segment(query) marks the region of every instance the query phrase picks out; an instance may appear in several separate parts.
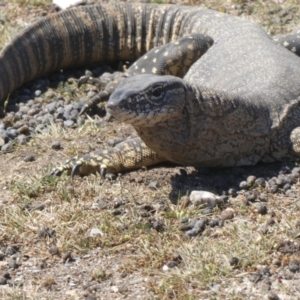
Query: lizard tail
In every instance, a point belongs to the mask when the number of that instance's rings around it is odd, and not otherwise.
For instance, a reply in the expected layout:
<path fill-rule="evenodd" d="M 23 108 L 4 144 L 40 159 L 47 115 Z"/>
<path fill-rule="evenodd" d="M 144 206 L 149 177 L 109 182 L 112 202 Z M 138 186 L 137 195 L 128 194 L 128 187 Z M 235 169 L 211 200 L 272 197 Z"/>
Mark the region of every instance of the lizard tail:
<path fill-rule="evenodd" d="M 8 46 L 6 46 L 0 54 L 0 109 L 4 107 L 4 103 L 9 94 L 26 82 L 50 73 L 56 70 L 104 62 L 108 63 L 113 61 L 124 60 L 133 61 L 155 46 L 166 43 L 177 38 L 182 34 L 182 20 L 187 17 L 186 9 L 173 8 L 173 6 L 161 5 L 129 4 L 115 3 L 117 4 L 84 6 L 63 11 L 41 19 L 29 26 L 15 37 Z"/>

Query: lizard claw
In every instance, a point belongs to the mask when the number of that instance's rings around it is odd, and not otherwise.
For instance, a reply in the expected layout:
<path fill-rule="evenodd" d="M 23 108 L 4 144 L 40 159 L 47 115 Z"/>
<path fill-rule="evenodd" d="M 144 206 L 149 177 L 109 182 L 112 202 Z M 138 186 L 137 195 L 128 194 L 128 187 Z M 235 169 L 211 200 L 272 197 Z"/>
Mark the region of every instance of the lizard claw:
<path fill-rule="evenodd" d="M 58 168 L 51 170 L 51 171 L 49 175 L 52 176 L 60 176 L 62 173 L 63 172 L 59 169 Z"/>
<path fill-rule="evenodd" d="M 73 167 L 71 171 L 71 178 L 73 179 L 75 175 L 79 175 L 80 174 L 80 170 L 81 164 L 76 163 Z"/>
<path fill-rule="evenodd" d="M 92 108 L 97 106 L 99 103 L 103 102 L 108 101 L 110 94 L 105 91 L 102 91 L 100 92 L 88 100 L 82 108 L 80 112 L 79 111 L 79 116 L 86 112 L 87 110 L 92 109 Z"/>
<path fill-rule="evenodd" d="M 106 167 L 101 166 L 100 169 L 100 176 L 103 178 L 105 178 L 106 173 L 107 175 L 107 171 Z"/>

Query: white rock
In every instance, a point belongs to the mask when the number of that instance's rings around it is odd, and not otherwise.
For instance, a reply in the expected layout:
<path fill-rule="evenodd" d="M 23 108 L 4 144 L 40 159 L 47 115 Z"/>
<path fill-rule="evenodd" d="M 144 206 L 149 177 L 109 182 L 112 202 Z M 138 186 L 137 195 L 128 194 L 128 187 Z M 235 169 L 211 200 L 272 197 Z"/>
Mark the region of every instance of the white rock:
<path fill-rule="evenodd" d="M 206 191 L 192 191 L 190 195 L 190 201 L 196 206 L 202 205 L 206 205 L 210 207 L 214 207 L 216 206 L 217 196 L 214 194 L 210 192 Z"/>
<path fill-rule="evenodd" d="M 162 268 L 162 270 L 166 272 L 167 271 L 169 270 L 169 267 L 166 265 L 165 264 Z"/>
<path fill-rule="evenodd" d="M 89 236 L 94 237 L 97 235 L 101 236 L 105 235 L 104 234 L 99 228 L 95 227 L 90 230 Z"/>
<path fill-rule="evenodd" d="M 82 2 L 82 0 L 53 0 L 52 2 L 56 5 L 62 9 L 65 9 L 70 6 L 73 5 L 77 4 Z"/>

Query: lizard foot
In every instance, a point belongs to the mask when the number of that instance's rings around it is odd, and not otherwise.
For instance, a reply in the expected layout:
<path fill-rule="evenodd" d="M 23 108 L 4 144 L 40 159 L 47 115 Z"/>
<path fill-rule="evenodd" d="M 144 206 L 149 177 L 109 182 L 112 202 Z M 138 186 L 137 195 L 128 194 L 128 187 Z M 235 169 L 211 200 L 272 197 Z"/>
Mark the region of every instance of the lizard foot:
<path fill-rule="evenodd" d="M 113 149 L 109 150 L 102 150 L 96 151 L 92 153 L 83 155 L 75 156 L 69 159 L 62 165 L 51 170 L 50 175 L 55 176 L 59 176 L 66 171 L 68 175 L 71 175 L 72 179 L 76 175 L 84 176 L 97 173 L 100 173 L 101 177 L 105 177 L 109 174 L 114 174 L 118 173 L 119 169 L 118 164 L 119 166 L 118 157 Z"/>

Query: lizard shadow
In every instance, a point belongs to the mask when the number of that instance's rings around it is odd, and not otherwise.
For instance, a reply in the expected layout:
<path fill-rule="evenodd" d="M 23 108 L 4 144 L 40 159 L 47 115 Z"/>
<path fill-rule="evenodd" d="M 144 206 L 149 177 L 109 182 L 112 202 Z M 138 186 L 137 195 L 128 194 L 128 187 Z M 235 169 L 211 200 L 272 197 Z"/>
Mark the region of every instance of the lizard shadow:
<path fill-rule="evenodd" d="M 177 204 L 182 196 L 189 195 L 191 191 L 198 190 L 210 191 L 218 195 L 230 195 L 234 196 L 243 190 L 243 185 L 249 176 L 255 176 L 256 180 L 261 183 L 264 189 L 262 192 L 267 191 L 270 186 L 270 179 L 278 178 L 278 176 L 287 175 L 288 178 L 296 166 L 294 162 L 285 162 L 281 163 L 268 164 L 260 163 L 254 166 L 238 167 L 218 169 L 211 169 L 205 168 L 198 170 L 186 168 L 179 168 L 179 171 L 171 177 L 171 184 L 172 188 L 169 197 L 173 204 Z M 279 192 L 286 193 L 281 185 L 276 192 L 281 193 Z M 292 186 L 295 182 L 295 181 L 289 185 Z"/>

